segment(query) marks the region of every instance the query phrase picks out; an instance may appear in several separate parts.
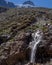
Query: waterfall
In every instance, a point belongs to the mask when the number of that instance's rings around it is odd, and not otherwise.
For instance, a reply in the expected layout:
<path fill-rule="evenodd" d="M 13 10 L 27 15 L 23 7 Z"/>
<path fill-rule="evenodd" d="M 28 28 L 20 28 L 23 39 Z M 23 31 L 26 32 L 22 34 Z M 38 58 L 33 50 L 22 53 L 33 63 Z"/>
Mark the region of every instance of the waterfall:
<path fill-rule="evenodd" d="M 40 42 L 42 37 L 42 32 L 39 30 L 37 30 L 36 33 L 33 33 L 32 36 L 34 40 L 31 42 L 29 42 L 33 45 L 31 46 L 32 48 L 31 53 L 31 57 L 30 62 L 33 63 L 35 62 L 35 58 L 37 47 L 37 46 Z"/>

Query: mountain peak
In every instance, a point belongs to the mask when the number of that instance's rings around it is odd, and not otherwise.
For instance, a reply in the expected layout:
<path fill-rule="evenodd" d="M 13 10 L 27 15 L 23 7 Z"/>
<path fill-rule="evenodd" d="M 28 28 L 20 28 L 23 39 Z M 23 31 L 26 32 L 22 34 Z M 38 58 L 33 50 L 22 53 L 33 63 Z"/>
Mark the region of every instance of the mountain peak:
<path fill-rule="evenodd" d="M 10 2 L 8 2 L 5 0 L 0 0 L 0 6 L 12 8 L 17 6 L 14 5 L 14 3 Z"/>
<path fill-rule="evenodd" d="M 23 4 L 23 5 L 34 6 L 36 5 L 31 1 L 29 0 L 27 2 L 26 0 Z"/>

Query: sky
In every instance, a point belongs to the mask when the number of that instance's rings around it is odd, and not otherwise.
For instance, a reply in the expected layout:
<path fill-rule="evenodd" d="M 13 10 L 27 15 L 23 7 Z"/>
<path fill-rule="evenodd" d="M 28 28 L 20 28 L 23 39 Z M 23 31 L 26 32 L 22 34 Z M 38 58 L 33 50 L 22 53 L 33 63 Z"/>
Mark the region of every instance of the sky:
<path fill-rule="evenodd" d="M 52 0 L 32 0 L 30 1 L 34 2 L 35 6 L 42 7 L 52 8 Z M 21 4 L 25 1 L 28 1 L 26 0 L 5 0 L 8 1 L 13 2 L 13 3 L 17 5 L 17 4 Z"/>

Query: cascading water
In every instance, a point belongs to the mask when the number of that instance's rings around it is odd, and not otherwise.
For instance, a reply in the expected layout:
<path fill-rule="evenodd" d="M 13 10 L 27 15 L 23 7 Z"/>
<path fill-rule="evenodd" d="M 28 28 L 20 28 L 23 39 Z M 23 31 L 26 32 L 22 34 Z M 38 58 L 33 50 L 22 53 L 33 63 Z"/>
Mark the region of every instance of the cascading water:
<path fill-rule="evenodd" d="M 32 46 L 31 45 L 32 48 L 31 53 L 31 57 L 30 62 L 33 63 L 35 62 L 35 56 L 37 48 L 37 46 L 40 42 L 42 37 L 42 33 L 39 29 L 38 31 L 35 32 L 37 33 L 33 33 L 32 36 L 34 40 L 34 41 L 31 42 Z"/>

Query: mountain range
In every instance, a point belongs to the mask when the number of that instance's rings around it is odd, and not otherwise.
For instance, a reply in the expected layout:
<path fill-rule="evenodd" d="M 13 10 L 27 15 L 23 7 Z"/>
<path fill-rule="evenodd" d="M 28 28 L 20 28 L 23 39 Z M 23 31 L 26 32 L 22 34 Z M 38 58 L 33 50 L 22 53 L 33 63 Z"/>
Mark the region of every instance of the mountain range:
<path fill-rule="evenodd" d="M 16 7 L 14 3 L 10 2 L 6 2 L 5 0 L 0 0 L 0 6 L 3 7 L 7 7 L 12 8 Z"/>
<path fill-rule="evenodd" d="M 20 4 L 16 6 L 13 2 L 8 2 L 5 0 L 0 0 L 0 6 L 3 7 L 11 8 L 20 7 Z M 21 7 L 28 7 L 26 8 L 30 7 L 34 7 L 35 6 L 33 2 L 29 1 L 24 1 L 26 2 L 22 3 Z"/>

